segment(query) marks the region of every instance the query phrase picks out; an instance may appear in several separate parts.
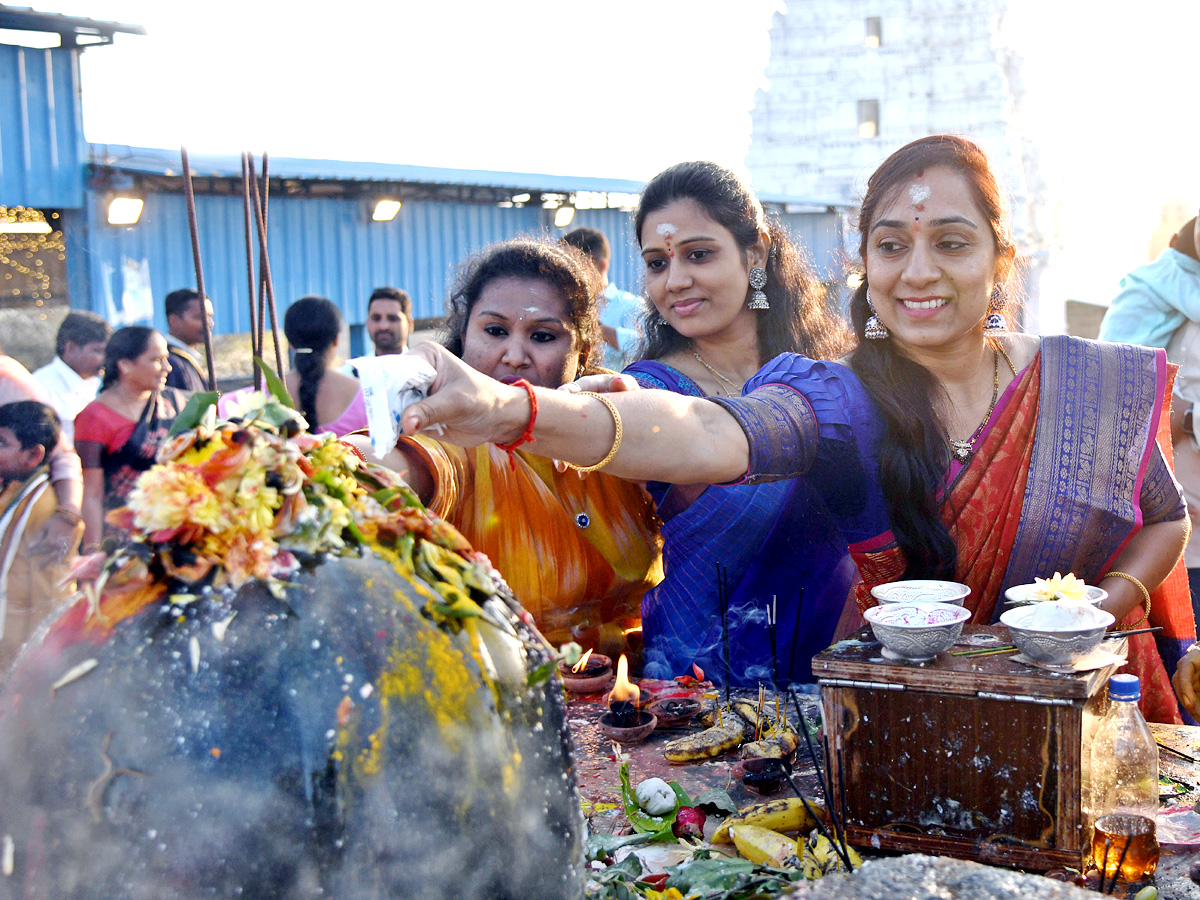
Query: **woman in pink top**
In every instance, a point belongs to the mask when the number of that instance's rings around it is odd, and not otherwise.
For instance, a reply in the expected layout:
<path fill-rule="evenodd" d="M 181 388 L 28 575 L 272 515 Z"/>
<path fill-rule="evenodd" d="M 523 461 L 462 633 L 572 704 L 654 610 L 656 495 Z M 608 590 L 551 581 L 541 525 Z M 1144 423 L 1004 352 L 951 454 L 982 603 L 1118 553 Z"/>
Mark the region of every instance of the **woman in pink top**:
<path fill-rule="evenodd" d="M 312 433 L 333 432 L 340 435 L 366 428 L 367 420 L 364 398 L 358 380 L 329 367 L 336 353 L 342 320 L 336 305 L 326 298 L 315 296 L 306 296 L 294 302 L 285 313 L 284 331 L 293 353 L 293 368 L 285 375 L 287 388 L 308 421 Z"/>

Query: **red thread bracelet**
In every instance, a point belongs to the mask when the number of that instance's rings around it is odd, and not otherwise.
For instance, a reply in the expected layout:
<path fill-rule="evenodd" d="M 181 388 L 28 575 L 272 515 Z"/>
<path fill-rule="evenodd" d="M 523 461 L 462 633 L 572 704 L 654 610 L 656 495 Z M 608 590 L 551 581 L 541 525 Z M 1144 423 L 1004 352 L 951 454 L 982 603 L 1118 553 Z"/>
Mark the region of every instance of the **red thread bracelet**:
<path fill-rule="evenodd" d="M 519 438 L 513 442 L 508 444 L 497 443 L 496 446 L 508 453 L 510 468 L 515 471 L 516 467 L 513 453 L 518 448 L 523 445 L 534 441 L 533 433 L 538 411 L 538 404 L 535 392 L 532 385 L 526 379 L 518 379 L 511 384 L 524 388 L 528 395 L 531 407 L 530 416 L 526 427 Z"/>

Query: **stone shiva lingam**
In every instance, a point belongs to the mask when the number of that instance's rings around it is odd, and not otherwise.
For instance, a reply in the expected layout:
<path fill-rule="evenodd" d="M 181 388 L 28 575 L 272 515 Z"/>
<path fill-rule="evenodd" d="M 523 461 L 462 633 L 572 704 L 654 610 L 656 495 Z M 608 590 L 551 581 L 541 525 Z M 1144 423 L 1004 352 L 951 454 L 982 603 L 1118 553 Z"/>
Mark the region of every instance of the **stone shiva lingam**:
<path fill-rule="evenodd" d="M 133 539 L 86 560 L 76 573 L 81 592 L 23 650 L 0 693 L 0 834 L 3 845 L 0 896 L 90 900 L 151 897 L 356 898 L 509 898 L 575 896 L 581 888 L 583 822 L 571 767 L 563 697 L 551 653 L 488 563 L 454 530 L 427 512 L 395 474 L 366 464 L 332 436 L 310 436 L 296 412 L 262 396 L 238 421 L 217 423 L 213 411 L 190 410 L 116 517 Z"/>

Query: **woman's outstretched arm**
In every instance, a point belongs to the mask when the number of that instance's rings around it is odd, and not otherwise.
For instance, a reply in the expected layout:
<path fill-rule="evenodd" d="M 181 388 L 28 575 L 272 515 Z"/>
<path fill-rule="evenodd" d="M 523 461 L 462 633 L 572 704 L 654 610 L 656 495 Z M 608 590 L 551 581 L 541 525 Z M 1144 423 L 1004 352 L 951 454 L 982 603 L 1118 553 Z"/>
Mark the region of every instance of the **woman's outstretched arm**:
<path fill-rule="evenodd" d="M 739 479 L 746 474 L 751 457 L 747 436 L 733 416 L 716 403 L 663 391 L 643 390 L 606 394 L 620 412 L 624 432 L 619 451 L 604 471 L 630 480 L 654 480 L 683 483 L 720 483 Z M 411 435 L 440 423 L 444 429 L 440 439 L 462 446 L 475 446 L 486 442 L 509 443 L 520 438 L 530 419 L 530 400 L 524 388 L 502 384 L 470 368 L 439 345 L 426 342 L 413 350 L 429 361 L 438 373 L 428 398 L 407 408 L 402 416 L 403 433 Z M 538 409 L 530 452 L 584 466 L 595 464 L 608 454 L 616 435 L 613 419 L 605 405 L 595 398 L 559 391 L 537 389 Z"/>

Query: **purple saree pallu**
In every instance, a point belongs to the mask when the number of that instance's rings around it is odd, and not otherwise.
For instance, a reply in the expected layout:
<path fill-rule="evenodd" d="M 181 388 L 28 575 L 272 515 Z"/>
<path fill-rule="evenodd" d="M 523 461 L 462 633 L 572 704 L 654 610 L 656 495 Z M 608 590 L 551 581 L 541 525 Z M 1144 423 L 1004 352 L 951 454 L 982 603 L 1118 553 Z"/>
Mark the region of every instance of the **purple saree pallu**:
<path fill-rule="evenodd" d="M 1155 440 L 1166 411 L 1169 380 L 1165 352 L 1145 347 L 1089 341 L 1065 336 L 1044 337 L 1041 350 L 1041 382 L 1036 433 L 1020 524 L 1005 576 L 1005 588 L 1057 572 L 1072 572 L 1090 583 L 1109 570 L 1130 539 L 1143 525 L 1181 518 L 1187 513 L 1179 489 Z M 1195 639 L 1195 626 L 1185 578 L 1169 578 L 1155 593 L 1148 624 L 1164 626 L 1154 638 L 1167 675 L 1173 672 L 1178 660 Z"/>
<path fill-rule="evenodd" d="M 642 605 L 647 677 L 669 678 L 690 672 L 693 662 L 718 684 L 724 680 L 722 613 L 717 587 L 717 563 L 727 567 L 729 588 L 730 681 L 734 684 L 812 682 L 811 657 L 828 647 L 856 573 L 837 523 L 820 495 L 804 478 L 771 483 L 706 487 L 689 505 L 687 501 L 701 488 L 653 483 L 647 485 L 664 519 L 664 581 L 645 595 Z M 684 375 L 661 363 L 642 360 L 625 369 L 644 386 L 692 396 L 705 396 L 698 386 Z M 769 620 L 769 610 L 775 609 L 776 654 L 772 661 Z"/>

